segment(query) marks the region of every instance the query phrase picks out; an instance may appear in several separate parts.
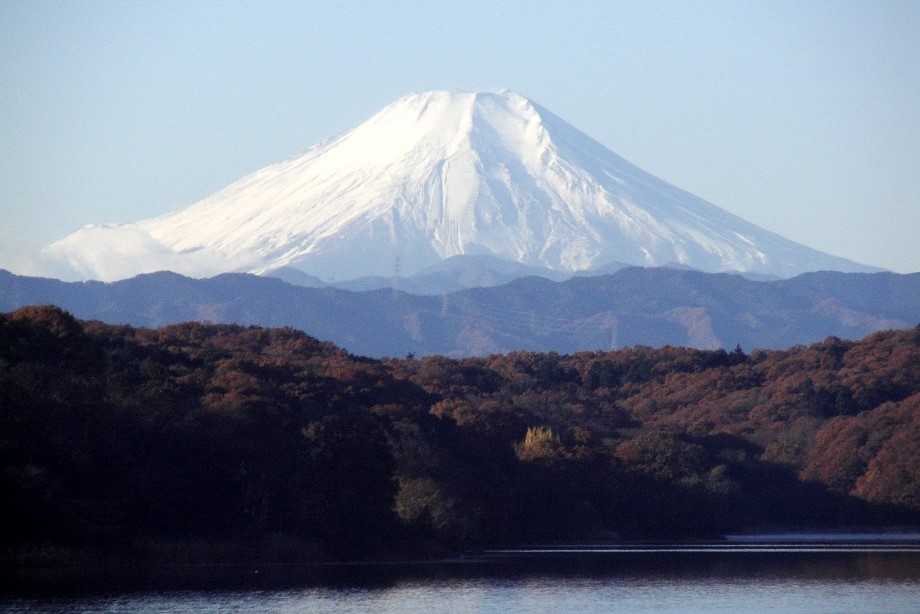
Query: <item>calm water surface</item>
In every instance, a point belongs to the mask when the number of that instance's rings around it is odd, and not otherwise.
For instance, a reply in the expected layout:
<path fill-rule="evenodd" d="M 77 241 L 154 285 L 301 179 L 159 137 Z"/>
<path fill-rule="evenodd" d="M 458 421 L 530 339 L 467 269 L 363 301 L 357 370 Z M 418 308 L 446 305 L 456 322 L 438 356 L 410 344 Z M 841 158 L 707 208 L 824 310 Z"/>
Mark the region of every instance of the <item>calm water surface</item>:
<path fill-rule="evenodd" d="M 136 590 L 100 589 L 65 597 L 0 598 L 0 610 L 7 612 L 159 612 L 172 614 L 196 612 L 262 612 L 269 613 L 324 612 L 431 613 L 438 612 L 703 612 L 877 613 L 920 612 L 920 546 L 888 542 L 871 544 L 771 543 L 718 544 L 674 547 L 646 546 L 615 547 L 599 546 L 492 551 L 441 564 L 391 565 L 293 570 L 281 576 L 271 570 L 246 570 L 248 588 L 231 590 Z"/>

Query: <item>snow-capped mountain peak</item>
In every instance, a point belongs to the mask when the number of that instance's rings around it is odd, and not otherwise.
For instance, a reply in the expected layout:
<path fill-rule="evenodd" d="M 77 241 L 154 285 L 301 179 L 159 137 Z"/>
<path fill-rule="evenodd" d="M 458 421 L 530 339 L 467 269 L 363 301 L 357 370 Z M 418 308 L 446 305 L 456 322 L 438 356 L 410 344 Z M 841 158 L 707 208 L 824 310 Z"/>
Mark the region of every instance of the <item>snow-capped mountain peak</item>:
<path fill-rule="evenodd" d="M 82 277 L 111 280 L 164 268 L 198 276 L 227 271 L 268 272 L 285 266 L 328 280 L 417 272 L 445 258 L 465 254 L 485 254 L 531 266 L 572 272 L 601 267 L 615 261 L 644 265 L 678 263 L 709 271 L 733 270 L 784 276 L 817 269 L 868 270 L 858 265 L 785 240 L 640 170 L 534 102 L 508 90 L 495 93 L 434 91 L 404 96 L 348 132 L 314 146 L 301 155 L 257 171 L 209 197 L 182 210 L 132 224 L 86 227 L 53 244 L 48 252 L 68 262 Z"/>

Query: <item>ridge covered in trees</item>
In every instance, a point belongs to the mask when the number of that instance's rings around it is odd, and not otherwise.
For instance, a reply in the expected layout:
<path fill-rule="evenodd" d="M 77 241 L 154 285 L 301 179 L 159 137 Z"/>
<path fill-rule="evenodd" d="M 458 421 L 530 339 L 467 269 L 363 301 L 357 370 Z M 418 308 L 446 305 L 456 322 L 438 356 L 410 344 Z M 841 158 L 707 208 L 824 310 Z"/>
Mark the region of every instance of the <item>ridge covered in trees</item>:
<path fill-rule="evenodd" d="M 606 352 L 520 353 L 454 360 L 438 356 L 375 360 L 354 356 L 293 329 L 187 323 L 152 329 L 79 321 L 57 307 L 39 305 L 0 315 L 0 539 L 6 554 L 49 547 L 164 548 L 163 544 L 272 544 L 299 560 L 355 559 L 533 541 L 702 537 L 755 529 L 917 526 L 920 505 L 920 328 L 876 333 L 858 342 L 835 338 L 782 351 L 736 351 L 638 347 Z"/>

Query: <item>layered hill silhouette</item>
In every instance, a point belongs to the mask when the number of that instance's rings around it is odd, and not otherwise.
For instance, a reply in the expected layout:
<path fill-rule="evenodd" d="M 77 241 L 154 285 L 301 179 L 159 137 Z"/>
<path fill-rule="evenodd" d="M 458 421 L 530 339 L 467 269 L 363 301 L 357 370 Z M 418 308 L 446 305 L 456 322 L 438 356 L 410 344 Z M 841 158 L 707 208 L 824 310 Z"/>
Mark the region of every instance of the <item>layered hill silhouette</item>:
<path fill-rule="evenodd" d="M 600 277 L 576 277 L 560 283 L 537 277 L 522 278 L 503 285 L 425 296 L 387 289 L 358 292 L 329 287 L 312 288 L 293 285 L 278 279 L 246 274 L 226 274 L 200 280 L 165 271 L 116 282 L 65 282 L 0 273 L 0 312 L 32 304 L 56 304 L 80 318 L 152 327 L 185 321 L 290 326 L 336 344 L 352 353 L 371 357 L 439 354 L 458 357 L 524 350 L 568 353 L 580 350 L 611 349 L 637 345 L 712 348 L 782 348 L 819 341 L 829 336 L 854 339 L 878 330 L 915 326 L 920 320 L 920 274 L 817 272 L 777 281 L 754 281 L 735 274 L 710 274 L 687 270 L 631 267 Z"/>

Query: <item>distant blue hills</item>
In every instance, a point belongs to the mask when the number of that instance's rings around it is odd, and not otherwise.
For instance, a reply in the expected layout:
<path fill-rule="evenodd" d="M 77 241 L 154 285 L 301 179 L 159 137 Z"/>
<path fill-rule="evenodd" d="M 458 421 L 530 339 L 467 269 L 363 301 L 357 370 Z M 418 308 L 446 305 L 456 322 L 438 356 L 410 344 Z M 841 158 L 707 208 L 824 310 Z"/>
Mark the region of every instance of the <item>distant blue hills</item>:
<path fill-rule="evenodd" d="M 438 354 L 455 357 L 524 351 L 568 353 L 640 345 L 709 348 L 778 349 L 819 341 L 829 336 L 856 339 L 878 330 L 920 325 L 920 274 L 814 272 L 783 280 L 754 281 L 739 275 L 667 268 L 627 267 L 606 275 L 556 281 L 536 276 L 519 278 L 503 284 L 424 295 L 407 293 L 403 287 L 359 291 L 333 287 L 306 287 L 270 277 L 232 273 L 198 280 L 170 272 L 151 273 L 116 282 L 70 282 L 22 276 L 0 270 L 0 312 L 32 304 L 56 304 L 82 319 L 155 327 L 186 321 L 293 327 L 334 343 L 352 353 L 372 357 Z"/>

